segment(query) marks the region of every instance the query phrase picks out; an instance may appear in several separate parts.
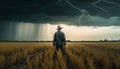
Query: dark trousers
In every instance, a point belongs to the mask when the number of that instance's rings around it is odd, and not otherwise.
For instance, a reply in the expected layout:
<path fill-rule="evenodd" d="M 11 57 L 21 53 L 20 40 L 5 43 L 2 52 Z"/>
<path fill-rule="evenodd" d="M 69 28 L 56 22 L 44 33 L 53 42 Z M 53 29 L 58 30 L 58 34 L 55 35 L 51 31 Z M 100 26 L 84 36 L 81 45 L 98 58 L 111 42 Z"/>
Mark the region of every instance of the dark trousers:
<path fill-rule="evenodd" d="M 64 47 L 65 46 L 56 46 L 55 49 L 56 47 L 56 52 L 60 50 L 61 50 L 63 56 L 64 55 L 66 54 Z"/>
<path fill-rule="evenodd" d="M 62 52 L 64 50 L 63 46 L 56 46 L 56 49 L 58 52 L 59 48 Z"/>

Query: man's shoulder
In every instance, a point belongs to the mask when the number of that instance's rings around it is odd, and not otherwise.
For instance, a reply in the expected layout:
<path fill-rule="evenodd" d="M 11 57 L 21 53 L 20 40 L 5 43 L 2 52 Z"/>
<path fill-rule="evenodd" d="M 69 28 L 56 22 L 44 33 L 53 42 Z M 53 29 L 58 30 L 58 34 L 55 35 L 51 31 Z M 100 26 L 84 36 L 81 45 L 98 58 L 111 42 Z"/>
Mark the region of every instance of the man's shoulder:
<path fill-rule="evenodd" d="M 63 34 L 65 32 L 60 31 L 58 32 Z"/>
<path fill-rule="evenodd" d="M 63 34 L 65 33 L 61 31 L 62 35 Z"/>
<path fill-rule="evenodd" d="M 58 33 L 59 32 L 55 32 L 54 35 L 57 35 Z"/>
<path fill-rule="evenodd" d="M 56 35 L 58 32 L 55 32 Z"/>
<path fill-rule="evenodd" d="M 55 34 L 64 34 L 64 32 L 60 31 L 56 31 Z"/>

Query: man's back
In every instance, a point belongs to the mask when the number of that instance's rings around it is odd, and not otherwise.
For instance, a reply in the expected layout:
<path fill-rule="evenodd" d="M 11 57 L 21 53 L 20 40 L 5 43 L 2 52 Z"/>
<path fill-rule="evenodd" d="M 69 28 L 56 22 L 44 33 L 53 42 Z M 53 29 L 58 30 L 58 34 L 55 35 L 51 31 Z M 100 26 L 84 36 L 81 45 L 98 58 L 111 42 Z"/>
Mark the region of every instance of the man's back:
<path fill-rule="evenodd" d="M 53 43 L 55 46 L 62 46 L 66 44 L 66 41 L 64 33 L 62 31 L 58 31 L 54 34 L 54 38 Z"/>

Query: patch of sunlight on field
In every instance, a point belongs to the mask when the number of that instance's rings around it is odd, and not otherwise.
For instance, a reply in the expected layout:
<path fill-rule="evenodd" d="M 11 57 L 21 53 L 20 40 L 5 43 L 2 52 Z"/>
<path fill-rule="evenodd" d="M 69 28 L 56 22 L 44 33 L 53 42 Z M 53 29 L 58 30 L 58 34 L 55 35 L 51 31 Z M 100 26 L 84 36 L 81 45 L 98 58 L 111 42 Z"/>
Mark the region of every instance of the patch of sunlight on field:
<path fill-rule="evenodd" d="M 68 42 L 66 48 L 65 46 L 65 51 L 63 54 L 61 51 L 57 51 L 57 53 L 52 45 L 52 42 L 0 42 L 0 69 L 120 69 L 120 43 L 118 42 Z"/>

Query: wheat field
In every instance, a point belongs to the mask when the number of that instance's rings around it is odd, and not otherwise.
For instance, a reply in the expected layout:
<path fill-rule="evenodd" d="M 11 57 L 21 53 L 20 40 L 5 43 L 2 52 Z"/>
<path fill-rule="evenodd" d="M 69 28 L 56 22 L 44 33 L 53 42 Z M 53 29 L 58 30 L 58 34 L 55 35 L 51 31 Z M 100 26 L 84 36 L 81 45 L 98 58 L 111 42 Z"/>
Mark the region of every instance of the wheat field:
<path fill-rule="evenodd" d="M 65 48 L 65 52 L 64 53 L 59 50 L 60 51 L 56 51 L 52 44 L 52 42 L 0 42 L 0 69 L 120 69 L 120 42 L 67 42 L 67 44 Z"/>

